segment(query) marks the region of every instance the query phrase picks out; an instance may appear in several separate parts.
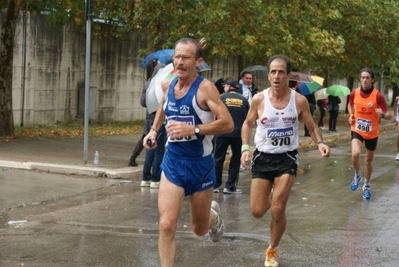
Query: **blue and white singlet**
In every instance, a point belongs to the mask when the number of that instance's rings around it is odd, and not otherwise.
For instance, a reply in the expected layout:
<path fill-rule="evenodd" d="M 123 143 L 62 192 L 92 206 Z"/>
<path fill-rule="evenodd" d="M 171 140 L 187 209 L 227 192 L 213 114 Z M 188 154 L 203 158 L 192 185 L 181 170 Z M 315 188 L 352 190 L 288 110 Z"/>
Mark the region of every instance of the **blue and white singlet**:
<path fill-rule="evenodd" d="M 202 109 L 198 104 L 196 96 L 200 83 L 205 79 L 199 75 L 186 94 L 181 99 L 176 99 L 174 95 L 174 88 L 178 80 L 177 77 L 173 79 L 169 87 L 166 99 L 163 106 L 167 122 L 168 123 L 173 120 L 185 123 L 191 125 L 205 124 L 215 120 L 214 114 L 209 110 Z M 180 157 L 190 157 L 188 158 L 203 157 L 212 154 L 212 143 L 213 135 L 193 135 L 180 138 L 172 138 L 169 135 L 166 145 L 166 150 Z"/>

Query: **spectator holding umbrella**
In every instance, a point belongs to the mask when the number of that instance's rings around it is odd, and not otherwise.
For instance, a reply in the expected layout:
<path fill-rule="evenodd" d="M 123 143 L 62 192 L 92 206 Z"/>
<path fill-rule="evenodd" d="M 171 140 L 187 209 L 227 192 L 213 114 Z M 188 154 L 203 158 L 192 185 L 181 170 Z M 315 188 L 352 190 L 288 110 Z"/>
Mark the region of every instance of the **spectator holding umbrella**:
<path fill-rule="evenodd" d="M 310 112 L 313 118 L 313 116 L 316 104 L 316 100 L 314 94 L 315 93 L 312 93 L 308 95 L 305 95 L 306 99 L 308 100 Z M 310 137 L 310 135 L 309 131 L 306 126 L 305 124 L 304 126 L 304 136 L 306 137 Z"/>

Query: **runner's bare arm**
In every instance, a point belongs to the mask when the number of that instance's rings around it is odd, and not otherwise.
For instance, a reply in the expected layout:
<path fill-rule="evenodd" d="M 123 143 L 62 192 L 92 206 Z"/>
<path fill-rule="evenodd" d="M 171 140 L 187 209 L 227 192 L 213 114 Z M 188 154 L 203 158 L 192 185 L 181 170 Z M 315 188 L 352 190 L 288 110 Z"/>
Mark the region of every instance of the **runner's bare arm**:
<path fill-rule="evenodd" d="M 165 119 L 165 114 L 163 108 L 163 104 L 166 98 L 168 88 L 170 83 L 172 79 L 166 79 L 162 81 L 162 89 L 164 93 L 161 101 L 158 107 L 154 121 L 152 126 L 149 132 L 145 138 L 143 140 L 143 144 L 146 149 L 155 149 L 157 146 L 156 142 L 156 138 L 158 134 L 158 130 L 161 126 L 163 123 Z M 147 142 L 148 142 L 148 139 L 151 139 L 153 145 L 150 147 Z"/>
<path fill-rule="evenodd" d="M 256 120 L 263 112 L 264 94 L 260 93 L 253 96 L 251 103 L 250 108 L 247 114 L 247 116 L 242 126 L 241 133 L 242 145 L 243 143 L 242 149 L 241 160 L 240 158 L 241 163 L 244 168 L 249 169 L 249 167 L 247 163 L 250 159 L 249 143 L 253 127 Z"/>

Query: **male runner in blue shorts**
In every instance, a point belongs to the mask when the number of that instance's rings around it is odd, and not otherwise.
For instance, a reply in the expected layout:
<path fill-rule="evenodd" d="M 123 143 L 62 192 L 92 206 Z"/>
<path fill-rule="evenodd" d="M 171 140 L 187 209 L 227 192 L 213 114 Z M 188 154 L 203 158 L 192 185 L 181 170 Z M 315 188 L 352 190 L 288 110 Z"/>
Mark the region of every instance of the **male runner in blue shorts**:
<path fill-rule="evenodd" d="M 177 77 L 162 83 L 164 95 L 156 114 L 153 126 L 143 142 L 147 149 L 156 148 L 156 140 L 157 132 L 166 118 L 167 123 L 166 127 L 168 139 L 166 145 L 166 151 L 161 167 L 162 171 L 158 199 L 158 205 L 160 217 L 158 248 L 161 266 L 166 267 L 174 266 L 176 247 L 175 236 L 178 218 L 185 196 L 189 196 L 191 208 L 192 228 L 196 235 L 201 236 L 209 232 L 212 241 L 216 242 L 222 238 L 224 227 L 218 203 L 212 200 L 213 194 L 213 188 L 216 179 L 215 175 L 214 160 L 212 154 L 212 143 L 213 135 L 230 132 L 235 128 L 231 116 L 226 107 L 221 101 L 218 91 L 212 82 L 198 75 L 196 69 L 203 61 L 201 44 L 192 38 L 183 38 L 176 42 L 173 62 Z M 149 139 L 155 145 L 149 146 Z"/>
<path fill-rule="evenodd" d="M 323 143 L 322 135 L 315 124 L 311 114 L 307 99 L 287 86 L 291 73 L 291 62 L 285 55 L 275 55 L 267 62 L 268 76 L 271 86 L 260 93 L 254 95 L 248 114 L 242 128 L 242 153 L 241 162 L 245 168 L 250 169 L 246 162 L 250 159 L 249 148 L 249 141 L 253 125 L 257 120 L 257 126 L 254 143 L 256 148 L 251 161 L 252 169 L 252 177 L 250 199 L 250 207 L 252 215 L 256 218 L 261 218 L 270 207 L 271 213 L 270 233 L 271 237 L 269 246 L 266 251 L 266 258 L 264 266 L 278 266 L 278 252 L 277 248 L 284 232 L 287 222 L 285 212 L 287 203 L 299 163 L 299 157 L 297 149 L 299 145 L 298 121 L 301 117 L 313 140 L 317 145 L 322 157 L 330 157 L 330 148 Z"/>

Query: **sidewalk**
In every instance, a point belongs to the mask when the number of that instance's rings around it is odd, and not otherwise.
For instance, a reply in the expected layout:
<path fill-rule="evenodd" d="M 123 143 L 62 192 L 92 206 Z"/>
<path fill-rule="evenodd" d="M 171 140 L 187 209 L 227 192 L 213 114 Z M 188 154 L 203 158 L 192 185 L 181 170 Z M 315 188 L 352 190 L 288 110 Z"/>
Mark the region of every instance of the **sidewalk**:
<path fill-rule="evenodd" d="M 24 139 L 13 139 L 7 142 L 0 140 L 0 163 L 1 171 L 6 171 L 15 168 L 73 175 L 95 176 L 114 179 L 116 178 L 141 181 L 142 175 L 142 169 L 145 156 L 145 150 L 143 150 L 137 159 L 138 167 L 127 167 L 128 161 L 136 143 L 142 134 L 135 134 L 133 135 L 124 135 L 100 137 L 89 137 L 88 154 L 88 161 L 86 165 L 84 161 L 83 138 L 39 138 L 26 140 Z M 330 142 L 338 137 L 343 138 L 349 138 L 350 129 L 348 125 L 341 124 L 345 126 L 337 126 L 337 132 L 329 132 L 326 130 L 321 130 L 326 143 Z M 304 137 L 303 125 L 300 125 L 299 132 L 300 140 L 300 144 L 312 144 L 310 137 Z M 390 129 L 395 128 L 395 124 L 390 121 L 382 120 L 380 127 L 382 129 Z M 100 152 L 100 162 L 98 167 L 93 167 L 93 157 L 96 150 Z M 250 144 L 253 145 L 253 137 Z M 251 151 L 255 148 L 251 147 Z"/>

